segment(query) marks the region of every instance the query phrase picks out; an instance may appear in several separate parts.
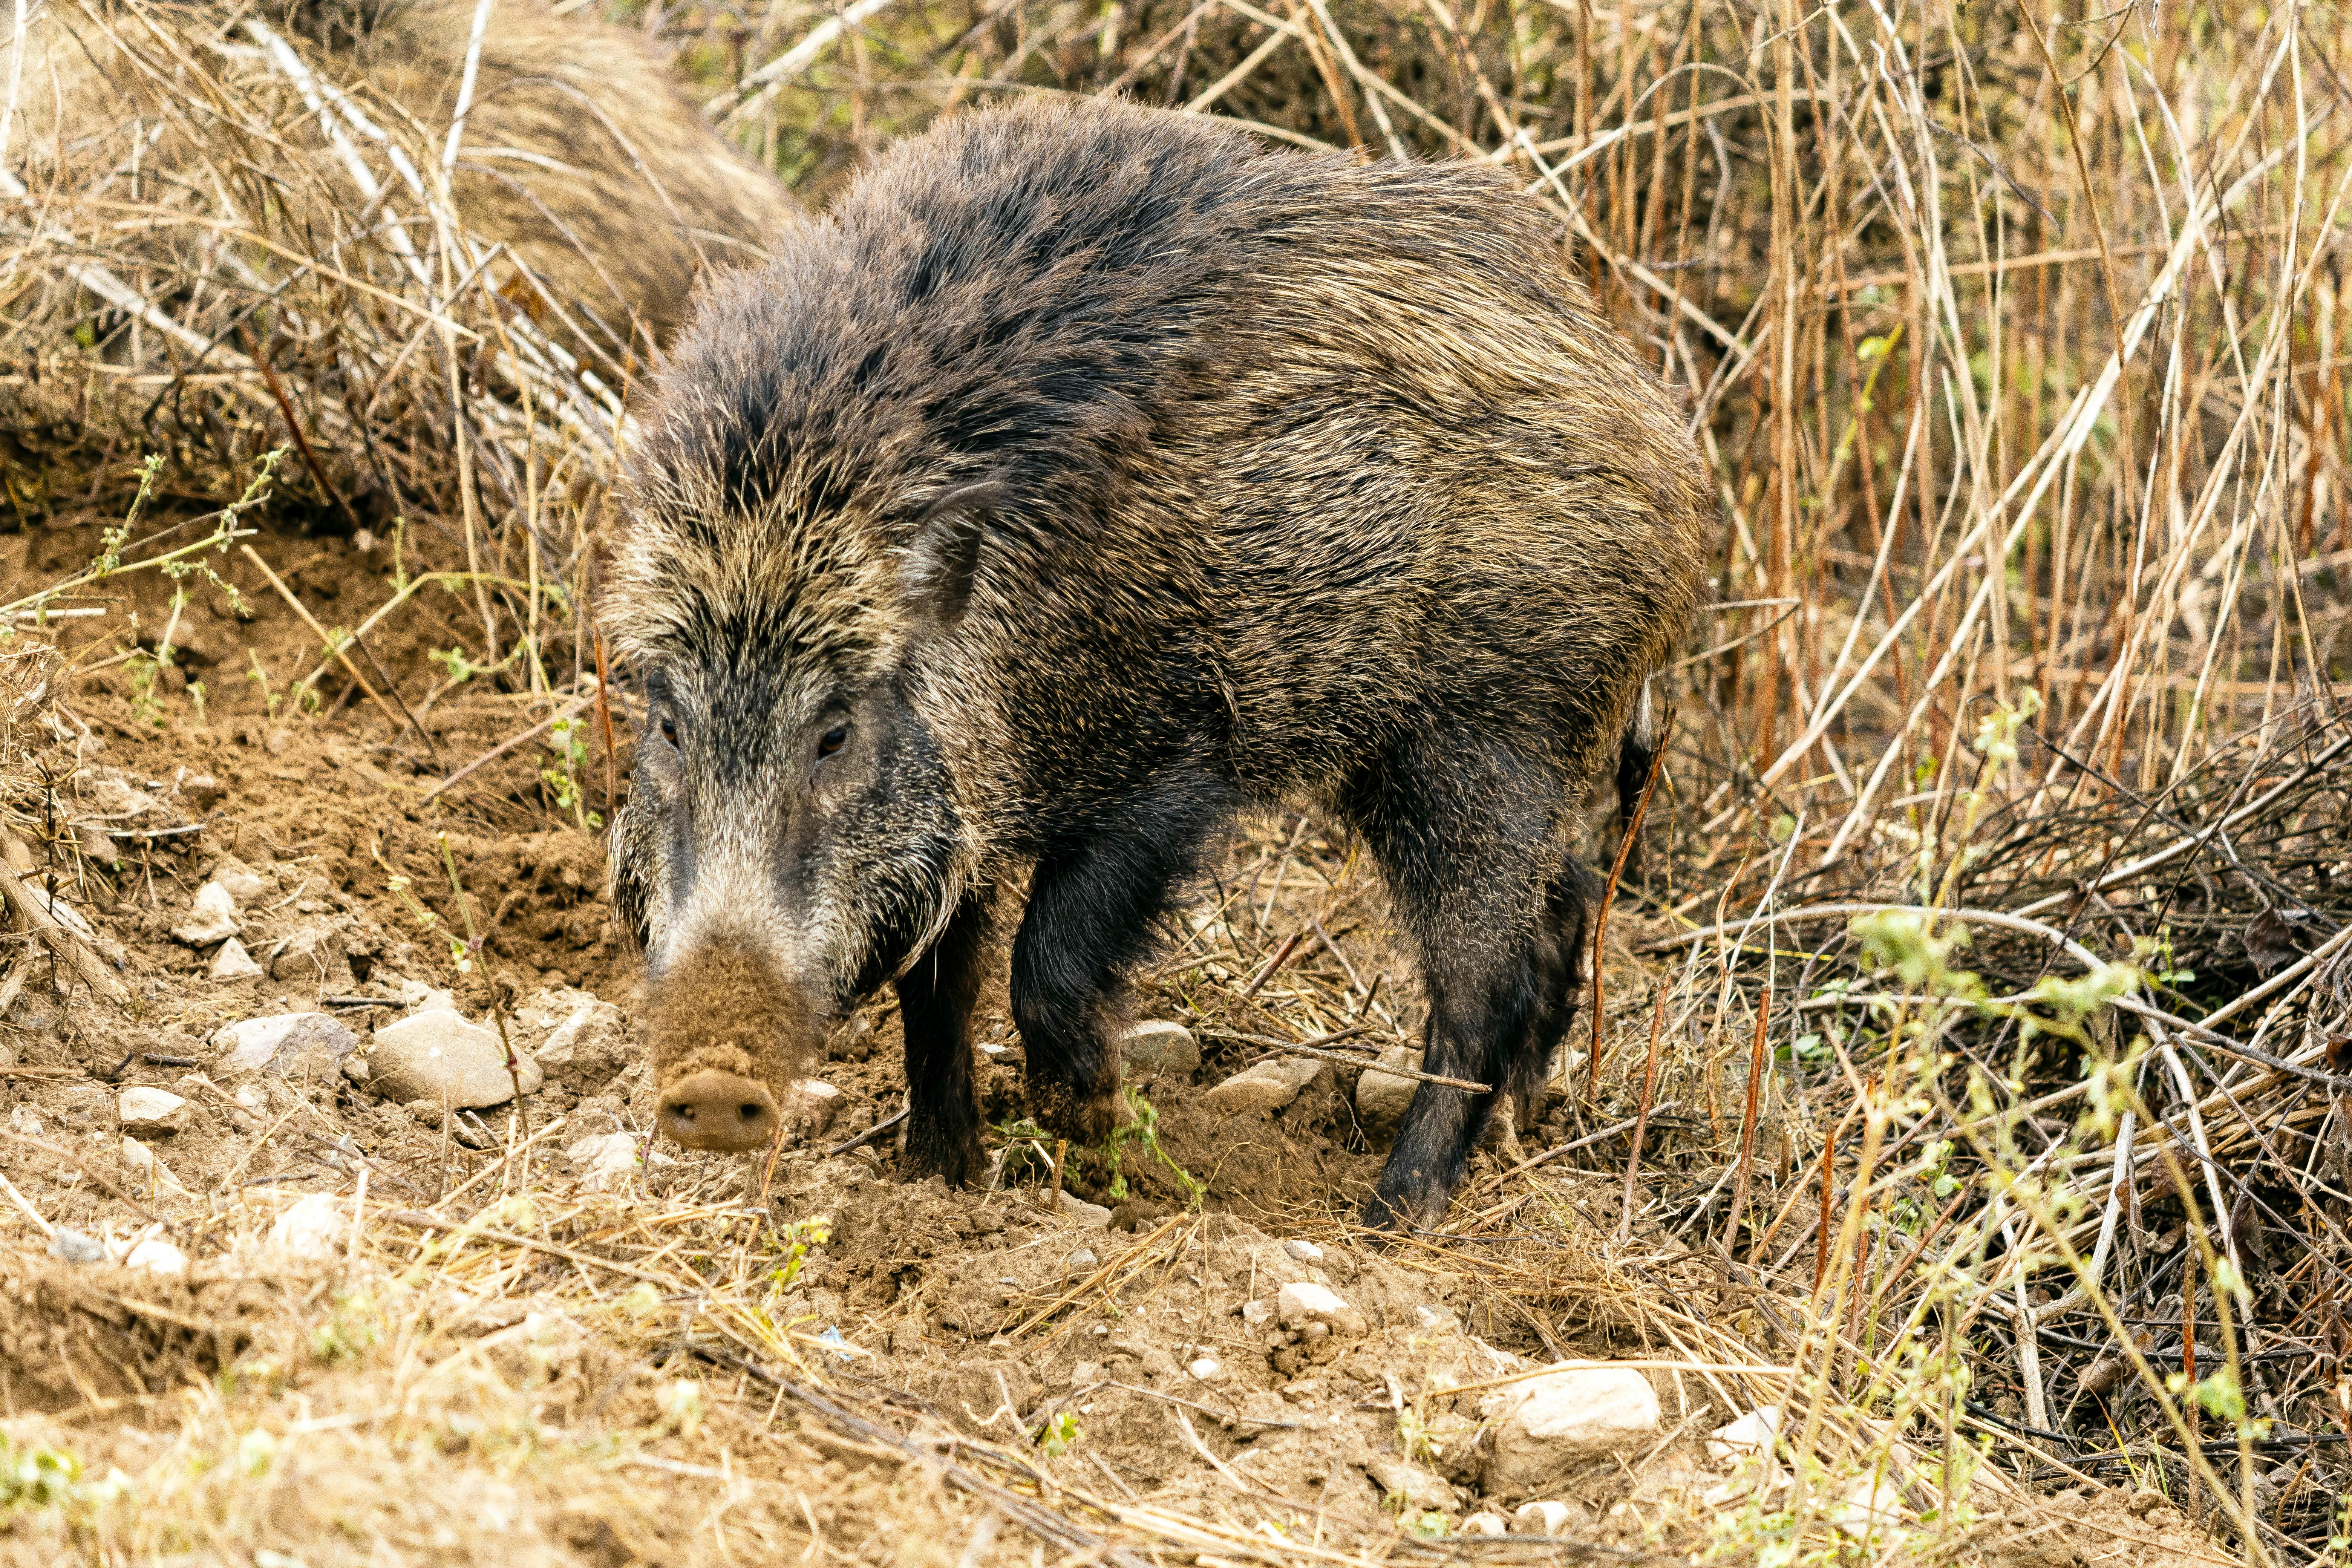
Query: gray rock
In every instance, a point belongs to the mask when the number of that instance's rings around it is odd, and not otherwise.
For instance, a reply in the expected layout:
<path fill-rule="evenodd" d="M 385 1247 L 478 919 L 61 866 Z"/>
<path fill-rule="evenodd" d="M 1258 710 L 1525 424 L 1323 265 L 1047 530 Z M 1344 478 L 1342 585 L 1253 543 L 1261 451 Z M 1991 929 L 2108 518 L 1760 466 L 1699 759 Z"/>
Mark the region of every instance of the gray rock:
<path fill-rule="evenodd" d="M 397 994 L 404 1007 L 417 1013 L 432 1011 L 456 1011 L 454 994 L 450 991 L 436 988 L 415 979 L 400 979 L 397 984 Z"/>
<path fill-rule="evenodd" d="M 118 1099 L 118 1110 L 122 1131 L 136 1137 L 152 1138 L 173 1135 L 185 1128 L 194 1111 L 187 1100 L 165 1090 L 150 1087 L 135 1087 L 124 1089 Z"/>
<path fill-rule="evenodd" d="M 1524 1497 L 1559 1488 L 1574 1471 L 1598 1458 L 1632 1457 L 1656 1441 L 1661 1423 L 1660 1404 L 1647 1378 L 1631 1367 L 1559 1370 L 1521 1384 L 1496 1434 L 1486 1473 L 1486 1490 L 1497 1497 Z"/>
<path fill-rule="evenodd" d="M 549 1031 L 531 1054 L 548 1074 L 577 1092 L 587 1093 L 604 1085 L 625 1069 L 635 1056 L 620 1009 L 588 994 L 573 991 L 562 994 L 569 1006 L 544 1005 L 535 1010 L 528 1002 L 517 1014 L 517 1022 L 530 1031 L 544 1024 Z M 541 993 L 541 998 L 556 998 L 556 993 Z"/>
<path fill-rule="evenodd" d="M 208 879 L 223 887 L 240 906 L 256 902 L 264 898 L 270 889 L 270 884 L 257 872 L 235 856 L 225 856 L 210 871 Z"/>
<path fill-rule="evenodd" d="M 1080 1247 L 1070 1253 L 1065 1260 L 1065 1273 L 1066 1278 L 1076 1279 L 1090 1274 L 1099 1267 L 1099 1258 L 1091 1248 Z"/>
<path fill-rule="evenodd" d="M 1381 1052 L 1374 1066 L 1367 1068 L 1359 1079 L 1355 1098 L 1358 1117 L 1367 1129 L 1385 1131 L 1394 1128 L 1401 1121 L 1419 1085 L 1417 1080 L 1380 1068 L 1406 1068 L 1420 1071 L 1423 1054 L 1418 1049 L 1393 1046 Z"/>
<path fill-rule="evenodd" d="M 1553 1499 L 1528 1502 L 1518 1508 L 1512 1516 L 1515 1533 L 1556 1537 L 1563 1534 L 1571 1518 L 1571 1510 L 1567 1503 Z"/>
<path fill-rule="evenodd" d="M 147 1145 L 135 1137 L 126 1136 L 121 1140 L 121 1155 L 131 1175 L 134 1196 L 142 1189 L 183 1194 L 186 1189 Z"/>
<path fill-rule="evenodd" d="M 1370 1325 L 1362 1313 L 1328 1288 L 1312 1282 L 1297 1282 L 1282 1286 L 1276 1296 L 1276 1315 L 1284 1328 L 1298 1332 L 1318 1323 L 1332 1332 L 1362 1335 Z"/>
<path fill-rule="evenodd" d="M 1248 1111 L 1276 1111 L 1288 1105 L 1326 1070 L 1324 1064 L 1314 1058 L 1279 1057 L 1259 1064 L 1214 1086 L 1203 1097 L 1204 1103 L 1215 1114 L 1228 1116 Z"/>
<path fill-rule="evenodd" d="M 94 824 L 77 824 L 75 831 L 85 855 L 110 869 L 114 868 L 120 863 L 120 851 L 113 837 L 101 827 Z"/>
<path fill-rule="evenodd" d="M 328 925 L 310 924 L 278 941 L 268 951 L 267 965 L 271 979 L 302 982 L 325 982 L 345 972 L 345 948 L 341 933 Z"/>
<path fill-rule="evenodd" d="M 215 953 L 209 971 L 211 980 L 223 982 L 235 981 L 261 977 L 265 973 L 261 965 L 254 961 L 240 941 L 232 935 L 225 941 Z"/>
<path fill-rule="evenodd" d="M 79 1231 L 64 1226 L 56 1226 L 52 1229 L 48 1249 L 49 1255 L 75 1264 L 89 1264 L 102 1261 L 106 1256 L 105 1248 L 99 1241 Z"/>
<path fill-rule="evenodd" d="M 1386 1498 L 1400 1498 L 1414 1509 L 1425 1511 L 1451 1512 L 1456 1502 L 1454 1489 L 1443 1479 L 1397 1455 L 1379 1455 L 1363 1464 L 1367 1474 Z"/>
<path fill-rule="evenodd" d="M 639 1152 L 646 1145 L 640 1137 L 624 1130 L 581 1138 L 566 1148 L 566 1154 L 581 1171 L 583 1184 L 593 1192 L 629 1186 L 637 1180 Z M 650 1165 L 671 1164 L 671 1158 L 656 1149 L 649 1152 Z"/>
<path fill-rule="evenodd" d="M 1459 1534 L 1496 1537 L 1508 1534 L 1508 1524 L 1499 1514 L 1492 1511 L 1483 1510 L 1467 1516 L 1460 1525 Z"/>
<path fill-rule="evenodd" d="M 1294 1238 L 1285 1242 L 1284 1250 L 1292 1259 L 1310 1264 L 1321 1262 L 1324 1255 L 1321 1248 L 1311 1242 Z"/>
<path fill-rule="evenodd" d="M 214 1064 L 215 1071 L 226 1073 L 272 1073 L 281 1077 L 323 1077 L 358 1048 L 358 1037 L 336 1019 L 323 1013 L 306 1012 L 265 1016 L 226 1026 L 215 1034 L 214 1043 L 223 1050 Z"/>
<path fill-rule="evenodd" d="M 205 773 L 190 773 L 183 769 L 176 778 L 176 789 L 182 798 L 197 810 L 208 810 L 226 797 L 227 791 L 214 775 Z"/>
<path fill-rule="evenodd" d="M 351 1222 L 350 1211 L 340 1208 L 331 1194 L 317 1192 L 304 1196 L 277 1216 L 268 1233 L 268 1246 L 296 1257 L 321 1261 L 331 1260 L 345 1252 Z"/>
<path fill-rule="evenodd" d="M 808 1137 L 817 1137 L 830 1127 L 843 1108 L 844 1097 L 835 1086 L 815 1079 L 799 1079 L 794 1081 L 782 1110 L 788 1123 L 800 1129 Z"/>
<path fill-rule="evenodd" d="M 404 1103 L 422 1100 L 440 1103 L 446 1091 L 454 1109 L 480 1108 L 503 1103 L 515 1097 L 515 1076 L 509 1073 L 502 1042 L 496 1032 L 471 1023 L 452 1011 L 434 1010 L 412 1015 L 377 1030 L 367 1058 L 370 1090 L 385 1099 Z M 518 1051 L 520 1083 L 523 1094 L 534 1093 L 544 1082 L 544 1074 L 528 1053 Z"/>
<path fill-rule="evenodd" d="M 1201 1066 L 1202 1055 L 1198 1043 L 1189 1028 L 1171 1021 L 1149 1021 L 1138 1024 L 1125 1033 L 1119 1043 L 1123 1065 L 1129 1076 L 1146 1078 L 1160 1075 L 1179 1076 L 1192 1073 Z"/>
<path fill-rule="evenodd" d="M 229 890 L 215 881 L 207 881 L 199 889 L 192 903 L 188 918 L 171 931 L 177 940 L 192 947 L 205 946 L 236 934 L 242 926 L 236 900 Z"/>
<path fill-rule="evenodd" d="M 1060 1210 L 1062 1215 L 1085 1228 L 1108 1230 L 1112 1212 L 1108 1207 L 1087 1203 L 1065 1191 L 1060 1196 Z"/>

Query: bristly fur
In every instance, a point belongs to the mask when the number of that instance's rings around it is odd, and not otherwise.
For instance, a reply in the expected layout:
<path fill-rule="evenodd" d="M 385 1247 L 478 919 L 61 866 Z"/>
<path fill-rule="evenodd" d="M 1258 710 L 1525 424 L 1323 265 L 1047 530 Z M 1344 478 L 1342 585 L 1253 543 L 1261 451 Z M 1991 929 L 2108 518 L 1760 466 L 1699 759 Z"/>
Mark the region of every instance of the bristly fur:
<path fill-rule="evenodd" d="M 810 1050 L 804 1036 L 805 1010 L 786 1005 L 773 970 L 760 954 L 716 942 L 684 958 L 648 990 L 646 1009 L 647 1034 L 658 1047 L 649 1066 L 656 1083 L 666 1084 L 692 1073 L 712 1068 L 772 1086 L 788 1086 L 800 1076 Z"/>
<path fill-rule="evenodd" d="M 1570 268 L 1565 234 L 1499 170 L 1276 153 L 1211 120 L 1097 101 L 964 115 L 884 156 L 824 221 L 795 231 L 769 265 L 713 289 L 663 376 L 604 612 L 607 630 L 728 761 L 654 760 L 639 811 L 694 826 L 624 825 L 619 871 L 652 934 L 676 924 L 718 821 L 857 837 L 855 874 L 824 853 L 776 854 L 778 963 L 827 956 L 845 995 L 958 940 L 953 907 L 1024 867 L 1034 876 L 1012 963 L 1034 1101 L 1081 1136 L 1100 1134 L 1118 1067 L 1098 1005 L 1145 949 L 1150 920 L 1184 889 L 1210 837 L 1244 805 L 1312 795 L 1364 834 L 1421 948 L 1433 997 L 1432 1060 L 1528 1095 L 1573 1009 L 1586 876 L 1570 859 L 1577 805 L 1625 731 L 1644 678 L 1669 660 L 1697 603 L 1712 526 L 1707 479 L 1657 376 L 1605 327 Z M 1441 1205 L 1496 1098 L 1423 1090 L 1383 1180 L 1379 1218 Z M 796 753 L 824 710 L 885 738 L 830 775 Z M 832 827 L 798 828 L 801 788 L 847 792 L 818 816 Z M 910 1068 L 953 1056 L 909 1035 Z M 763 774 L 749 757 L 775 746 L 791 755 Z"/>

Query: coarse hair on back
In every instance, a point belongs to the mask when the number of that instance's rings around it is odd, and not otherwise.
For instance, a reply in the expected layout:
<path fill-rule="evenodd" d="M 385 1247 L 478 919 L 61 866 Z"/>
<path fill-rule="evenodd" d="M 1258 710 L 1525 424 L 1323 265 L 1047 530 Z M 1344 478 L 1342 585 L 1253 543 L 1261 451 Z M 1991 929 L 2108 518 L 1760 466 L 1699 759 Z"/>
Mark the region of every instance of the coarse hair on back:
<path fill-rule="evenodd" d="M 1095 529 L 1143 529 L 1181 506 L 1127 505 L 1139 491 L 1190 483 L 1167 468 L 1162 442 L 1234 379 L 1237 318 L 1300 313 L 1278 347 L 1298 356 L 1427 358 L 1422 375 L 1454 384 L 1496 375 L 1498 345 L 1556 377 L 1563 338 L 1575 338 L 1589 368 L 1655 381 L 1591 315 L 1559 225 L 1498 171 L 1269 151 L 1245 132 L 1208 120 L 1100 100 L 1024 103 L 960 116 L 887 153 L 824 217 L 782 236 L 770 262 L 711 287 L 660 377 L 604 610 L 606 626 L 625 654 L 818 658 L 854 677 L 887 668 L 906 641 L 901 558 L 929 507 L 961 487 L 989 482 L 1003 499 L 989 535 L 1013 572 L 1066 566 L 1073 551 L 1112 551 L 1119 561 L 1202 548 L 1171 521 L 1158 539 L 1117 538 Z M 1435 274 L 1493 327 L 1475 335 L 1459 321 L 1382 320 L 1389 279 Z"/>

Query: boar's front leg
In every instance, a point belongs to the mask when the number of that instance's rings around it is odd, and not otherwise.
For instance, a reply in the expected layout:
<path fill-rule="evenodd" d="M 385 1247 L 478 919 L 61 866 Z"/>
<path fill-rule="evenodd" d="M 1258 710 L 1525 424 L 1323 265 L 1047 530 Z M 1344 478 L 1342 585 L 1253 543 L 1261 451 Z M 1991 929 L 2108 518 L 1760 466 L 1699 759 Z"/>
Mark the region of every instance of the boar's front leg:
<path fill-rule="evenodd" d="M 1200 869 L 1206 843 L 1229 820 L 1238 801 L 1228 785 L 1205 774 L 1181 773 L 1160 778 L 1101 823 L 1087 843 L 1038 863 L 1011 958 L 1011 1005 L 1024 1047 L 1026 1090 L 1032 1114 L 1043 1126 L 1084 1146 L 1101 1143 L 1114 1126 L 1120 1065 L 1115 1033 L 1126 1002 L 1126 976 L 1154 943 L 1154 922 Z"/>
<path fill-rule="evenodd" d="M 966 1185 L 979 1175 L 983 1166 L 971 1018 L 978 995 L 991 925 L 989 901 L 974 896 L 964 900 L 936 942 L 895 984 L 901 1008 L 909 1111 L 904 1142 L 904 1171 L 911 1181 L 939 1173 L 951 1186 Z"/>

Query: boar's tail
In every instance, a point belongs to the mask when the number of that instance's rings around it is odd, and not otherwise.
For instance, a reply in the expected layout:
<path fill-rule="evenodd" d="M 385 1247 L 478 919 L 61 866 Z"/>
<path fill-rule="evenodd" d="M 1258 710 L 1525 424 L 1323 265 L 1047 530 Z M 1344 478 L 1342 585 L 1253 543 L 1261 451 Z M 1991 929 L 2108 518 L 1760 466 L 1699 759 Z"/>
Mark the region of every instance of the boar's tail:
<path fill-rule="evenodd" d="M 1644 679 L 1621 742 L 1616 774 L 1621 833 L 1630 829 L 1665 736 L 1653 689 L 1656 676 Z"/>

